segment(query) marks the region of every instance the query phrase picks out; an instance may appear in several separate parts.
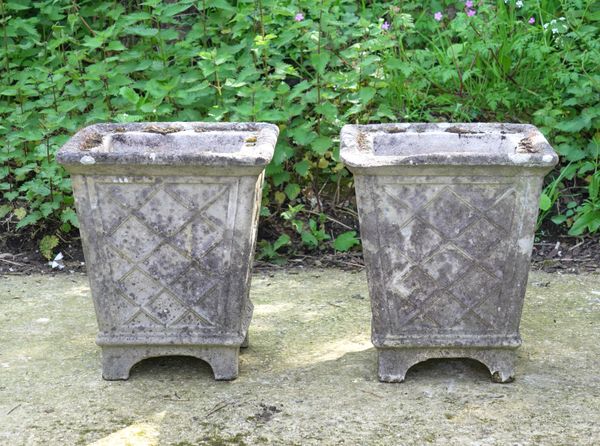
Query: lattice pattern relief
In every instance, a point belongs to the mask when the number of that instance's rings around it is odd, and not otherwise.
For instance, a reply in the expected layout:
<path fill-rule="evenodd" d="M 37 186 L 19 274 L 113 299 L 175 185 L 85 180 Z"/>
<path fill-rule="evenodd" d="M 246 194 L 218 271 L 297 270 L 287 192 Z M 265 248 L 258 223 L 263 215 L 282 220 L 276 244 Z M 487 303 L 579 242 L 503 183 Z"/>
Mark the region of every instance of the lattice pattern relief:
<path fill-rule="evenodd" d="M 396 322 L 400 330 L 445 329 L 464 331 L 497 329 L 508 304 L 502 301 L 502 284 L 507 250 L 506 241 L 511 230 L 515 201 L 515 190 L 507 184 L 423 185 L 389 184 L 384 186 L 385 198 L 391 205 L 382 207 L 385 240 L 381 241 L 382 266 L 388 282 L 388 309 L 391 321 Z"/>
<path fill-rule="evenodd" d="M 191 329 L 218 326 L 219 304 L 213 296 L 219 293 L 228 236 L 225 229 L 228 223 L 231 184 L 211 183 L 182 184 L 153 181 L 146 183 L 96 183 L 97 202 L 102 209 L 102 240 L 115 287 L 114 318 L 120 317 L 118 325 L 124 328 L 167 328 L 184 326 Z"/>

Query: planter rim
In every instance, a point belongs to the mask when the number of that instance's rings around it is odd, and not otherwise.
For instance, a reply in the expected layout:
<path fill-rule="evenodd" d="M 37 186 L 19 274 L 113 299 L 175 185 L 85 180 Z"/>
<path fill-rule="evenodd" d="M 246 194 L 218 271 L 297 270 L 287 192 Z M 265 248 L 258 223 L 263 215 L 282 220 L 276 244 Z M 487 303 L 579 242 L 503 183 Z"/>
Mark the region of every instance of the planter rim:
<path fill-rule="evenodd" d="M 536 126 L 526 124 L 494 123 L 394 123 L 388 124 L 347 125 L 342 128 L 340 136 L 341 159 L 347 166 L 363 169 L 396 166 L 488 166 L 492 165 L 539 168 L 549 169 L 558 163 L 558 156 Z"/>
<path fill-rule="evenodd" d="M 69 166 L 83 167 L 93 172 L 95 165 L 183 166 L 233 167 L 238 166 L 265 166 L 272 158 L 279 131 L 276 125 L 265 123 L 218 123 L 196 122 L 141 122 L 124 124 L 112 123 L 95 124 L 82 129 L 66 142 L 56 155 L 57 162 Z"/>

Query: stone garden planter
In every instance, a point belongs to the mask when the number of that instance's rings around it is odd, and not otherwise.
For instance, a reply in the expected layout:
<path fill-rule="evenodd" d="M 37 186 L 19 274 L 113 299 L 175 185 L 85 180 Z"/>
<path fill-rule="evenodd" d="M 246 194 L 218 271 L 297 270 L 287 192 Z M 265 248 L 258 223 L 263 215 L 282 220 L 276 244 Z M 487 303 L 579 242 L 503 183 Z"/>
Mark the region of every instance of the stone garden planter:
<path fill-rule="evenodd" d="M 83 129 L 67 142 L 56 157 L 71 174 L 86 261 L 99 327 L 97 342 L 102 348 L 104 379 L 127 379 L 131 367 L 142 359 L 165 355 L 187 355 L 200 358 L 211 365 L 216 379 L 229 380 L 238 377 L 238 351 L 246 337 L 252 313 L 249 291 L 264 168 L 272 156 L 278 133 L 277 127 L 269 124 L 172 123 L 98 124 Z"/>
<path fill-rule="evenodd" d="M 412 365 L 430 358 L 463 357 L 475 359 L 487 365 L 495 382 L 508 382 L 514 378 L 514 351 L 521 343 L 519 327 L 543 177 L 557 162 L 557 155 L 536 128 L 528 125 L 496 124 L 392 124 L 384 125 L 345 126 L 341 133 L 341 157 L 354 174 L 362 238 L 372 305 L 372 340 L 379 353 L 379 377 L 382 381 L 401 382 Z"/>

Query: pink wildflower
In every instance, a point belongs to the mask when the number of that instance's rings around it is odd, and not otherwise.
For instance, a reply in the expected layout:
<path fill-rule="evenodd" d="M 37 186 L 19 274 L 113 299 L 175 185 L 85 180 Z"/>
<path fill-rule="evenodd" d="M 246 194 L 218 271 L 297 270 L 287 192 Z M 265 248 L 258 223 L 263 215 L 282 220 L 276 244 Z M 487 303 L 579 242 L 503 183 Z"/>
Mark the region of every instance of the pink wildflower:
<path fill-rule="evenodd" d="M 470 9 L 473 8 L 474 3 L 473 2 L 472 0 L 468 0 L 464 2 L 466 3 L 465 4 L 466 8 Z"/>
<path fill-rule="evenodd" d="M 533 17 L 531 17 L 528 21 L 529 24 L 534 24 L 535 22 L 535 18 Z"/>
<path fill-rule="evenodd" d="M 473 9 L 467 9 L 467 16 L 470 17 L 474 16 L 476 13 L 477 12 Z"/>
<path fill-rule="evenodd" d="M 439 22 L 440 21 L 442 20 L 443 16 L 443 14 L 439 11 L 434 14 L 434 19 Z"/>
<path fill-rule="evenodd" d="M 385 22 L 381 25 L 381 29 L 385 31 L 386 31 L 390 28 L 390 24 L 386 21 L 383 21 Z"/>
<path fill-rule="evenodd" d="M 295 15 L 294 19 L 296 22 L 300 22 L 304 20 L 305 17 L 303 13 L 300 12 Z"/>

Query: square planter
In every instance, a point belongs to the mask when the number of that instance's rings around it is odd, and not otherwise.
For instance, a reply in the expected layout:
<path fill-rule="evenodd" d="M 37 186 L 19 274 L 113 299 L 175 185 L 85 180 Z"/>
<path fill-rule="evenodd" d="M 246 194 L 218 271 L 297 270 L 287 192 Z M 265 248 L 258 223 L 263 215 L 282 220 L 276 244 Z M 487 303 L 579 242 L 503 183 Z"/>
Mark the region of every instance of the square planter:
<path fill-rule="evenodd" d="M 264 167 L 271 160 L 278 133 L 277 127 L 269 124 L 241 123 L 171 123 L 98 124 L 85 128 L 70 139 L 57 154 L 57 161 L 65 166 L 71 175 L 85 257 L 99 328 L 97 342 L 102 348 L 104 379 L 127 379 L 132 365 L 146 358 L 167 355 L 187 355 L 197 357 L 209 363 L 217 380 L 228 380 L 237 378 L 239 348 L 245 342 L 253 308 L 249 296 L 252 261 L 256 237 Z"/>
<path fill-rule="evenodd" d="M 345 126 L 341 133 L 341 157 L 354 174 L 362 239 L 372 306 L 372 342 L 378 350 L 379 380 L 400 383 L 412 365 L 430 358 L 465 357 L 477 360 L 487 365 L 495 382 L 508 382 L 514 378 L 514 350 L 520 345 L 519 326 L 533 243 L 539 198 L 544 176 L 558 161 L 557 155 L 537 129 L 529 125 L 503 124 L 389 124 Z"/>

